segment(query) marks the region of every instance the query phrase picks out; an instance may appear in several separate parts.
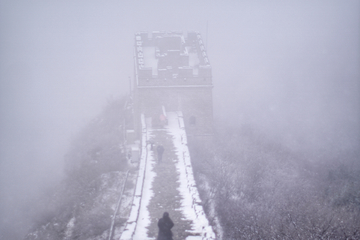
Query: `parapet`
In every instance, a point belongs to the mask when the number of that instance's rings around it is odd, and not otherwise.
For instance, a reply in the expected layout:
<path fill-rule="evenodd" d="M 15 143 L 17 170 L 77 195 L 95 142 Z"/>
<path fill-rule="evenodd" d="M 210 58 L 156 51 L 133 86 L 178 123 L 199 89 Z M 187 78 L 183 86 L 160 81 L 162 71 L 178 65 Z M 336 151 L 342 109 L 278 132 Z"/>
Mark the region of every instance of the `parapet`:
<path fill-rule="evenodd" d="M 212 85 L 212 76 L 210 63 L 200 33 L 196 32 L 188 32 L 187 34 L 177 31 L 164 32 L 166 31 L 155 31 L 153 32 L 139 32 L 135 34 L 135 40 L 134 53 L 136 82 L 137 86 L 149 86 L 204 85 Z"/>

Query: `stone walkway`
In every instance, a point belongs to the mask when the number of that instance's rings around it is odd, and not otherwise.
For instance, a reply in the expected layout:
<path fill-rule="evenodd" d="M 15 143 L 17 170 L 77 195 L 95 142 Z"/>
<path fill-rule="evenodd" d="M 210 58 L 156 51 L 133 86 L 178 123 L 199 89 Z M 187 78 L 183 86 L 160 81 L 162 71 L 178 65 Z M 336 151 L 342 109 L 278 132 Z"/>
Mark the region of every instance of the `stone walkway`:
<path fill-rule="evenodd" d="M 181 112 L 167 112 L 168 125 L 163 128 L 154 129 L 150 126 L 146 126 L 144 116 L 142 119 L 143 128 L 142 145 L 142 154 L 139 168 L 139 172 L 132 210 L 124 231 L 120 239 L 122 240 L 129 239 L 137 240 L 156 239 L 158 229 L 157 222 L 162 216 L 165 211 L 169 212 L 171 218 L 175 224 L 172 230 L 174 240 L 209 239 L 215 239 L 215 235 L 205 216 L 197 190 L 194 181 L 182 116 Z M 156 151 L 156 146 L 161 143 L 165 149 L 162 162 L 158 162 Z M 152 150 L 149 142 L 155 142 Z"/>

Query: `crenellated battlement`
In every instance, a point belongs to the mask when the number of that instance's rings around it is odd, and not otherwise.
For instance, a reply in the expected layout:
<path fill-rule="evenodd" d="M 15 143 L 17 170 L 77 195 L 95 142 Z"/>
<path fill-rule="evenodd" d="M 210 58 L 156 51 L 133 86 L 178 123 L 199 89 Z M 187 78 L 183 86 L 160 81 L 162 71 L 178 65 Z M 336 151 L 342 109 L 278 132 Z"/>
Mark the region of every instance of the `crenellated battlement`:
<path fill-rule="evenodd" d="M 146 32 L 140 32 L 135 35 L 135 41 L 134 52 L 136 83 L 139 86 L 165 86 L 188 85 L 212 85 L 212 80 L 211 67 L 209 61 L 200 33 L 196 32 L 189 32 L 185 35 L 181 32 L 172 31 L 166 32 L 155 31 L 150 33 Z"/>

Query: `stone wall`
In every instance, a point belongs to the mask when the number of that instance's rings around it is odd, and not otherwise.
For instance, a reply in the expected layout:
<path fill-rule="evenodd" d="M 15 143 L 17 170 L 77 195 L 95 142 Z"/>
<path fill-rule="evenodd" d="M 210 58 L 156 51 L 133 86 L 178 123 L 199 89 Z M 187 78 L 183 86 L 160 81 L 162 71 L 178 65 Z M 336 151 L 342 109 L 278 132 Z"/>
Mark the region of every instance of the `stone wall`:
<path fill-rule="evenodd" d="M 140 114 L 144 113 L 145 117 L 151 117 L 153 127 L 162 127 L 159 118 L 162 113 L 162 106 L 164 106 L 167 111 L 182 111 L 183 113 L 186 130 L 188 135 L 212 135 L 213 128 L 212 95 L 212 86 L 206 87 L 179 87 L 157 88 L 137 88 L 136 91 L 135 107 L 136 119 L 140 119 Z"/>

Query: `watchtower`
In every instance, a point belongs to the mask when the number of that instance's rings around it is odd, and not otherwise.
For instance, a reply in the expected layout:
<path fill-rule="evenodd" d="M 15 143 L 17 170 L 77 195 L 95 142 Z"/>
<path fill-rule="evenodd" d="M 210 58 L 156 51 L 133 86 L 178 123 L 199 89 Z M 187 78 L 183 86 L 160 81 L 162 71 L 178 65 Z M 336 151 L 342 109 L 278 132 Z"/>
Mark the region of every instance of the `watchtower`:
<path fill-rule="evenodd" d="M 197 32 L 190 32 L 186 33 L 173 31 L 169 32 L 161 31 L 153 32 L 140 32 L 135 34 L 134 59 L 134 100 L 135 128 L 139 136 L 140 114 L 144 114 L 147 119 L 150 119 L 153 127 L 157 127 L 161 125 L 159 117 L 166 111 L 182 111 L 186 130 L 188 136 L 194 136 L 203 137 L 212 136 L 213 131 L 212 80 L 211 68 L 201 35 Z"/>

